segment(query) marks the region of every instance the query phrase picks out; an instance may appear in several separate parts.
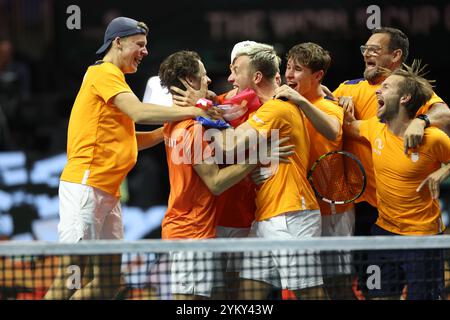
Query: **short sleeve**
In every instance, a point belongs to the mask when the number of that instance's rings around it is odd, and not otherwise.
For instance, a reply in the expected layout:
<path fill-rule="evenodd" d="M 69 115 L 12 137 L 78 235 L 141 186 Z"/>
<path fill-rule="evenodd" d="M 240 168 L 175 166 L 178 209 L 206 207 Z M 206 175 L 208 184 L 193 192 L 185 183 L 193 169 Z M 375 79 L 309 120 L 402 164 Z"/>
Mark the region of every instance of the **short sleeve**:
<path fill-rule="evenodd" d="M 416 116 L 427 113 L 433 104 L 438 103 L 445 103 L 434 91 L 433 94 L 431 98 L 427 102 L 427 103 L 420 108 L 419 109 L 416 114 Z"/>
<path fill-rule="evenodd" d="M 100 68 L 96 72 L 95 77 L 93 80 L 93 86 L 95 89 L 98 96 L 107 104 L 111 98 L 122 92 L 132 92 L 131 88 L 128 85 L 125 81 L 125 78 L 122 72 L 118 69 L 111 68 L 102 66 L 97 66 Z M 87 71 L 91 73 L 91 70 Z"/>
<path fill-rule="evenodd" d="M 341 83 L 333 92 L 333 96 L 335 97 L 339 97 L 345 94 L 343 94 L 343 90 L 345 83 L 345 82 Z"/>
<path fill-rule="evenodd" d="M 370 142 L 371 140 L 371 133 L 373 133 L 376 131 L 377 127 L 380 123 L 379 119 L 375 116 L 367 120 L 361 120 L 360 123 L 360 127 L 359 132 L 360 130 L 360 136 L 364 138 Z"/>
<path fill-rule="evenodd" d="M 265 134 L 272 129 L 281 129 L 285 126 L 289 125 L 288 119 L 292 116 L 289 108 L 273 100 L 271 100 L 264 104 L 254 113 L 250 116 L 247 122 L 249 124 L 261 134 Z"/>
<path fill-rule="evenodd" d="M 439 162 L 444 163 L 449 163 L 450 161 L 450 139 L 445 133 L 438 129 L 435 129 L 433 133 L 434 133 L 436 142 L 433 145 L 432 149 L 431 149 L 433 154 Z"/>

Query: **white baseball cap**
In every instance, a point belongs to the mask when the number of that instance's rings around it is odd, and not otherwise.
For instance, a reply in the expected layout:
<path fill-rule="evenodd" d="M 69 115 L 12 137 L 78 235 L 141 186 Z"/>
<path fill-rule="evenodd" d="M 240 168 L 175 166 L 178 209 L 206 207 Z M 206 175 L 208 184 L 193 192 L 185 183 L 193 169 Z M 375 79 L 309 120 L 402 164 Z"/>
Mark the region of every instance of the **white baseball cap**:
<path fill-rule="evenodd" d="M 231 64 L 232 64 L 238 52 L 242 49 L 251 45 L 257 44 L 257 42 L 248 40 L 244 41 L 242 41 L 235 44 L 232 50 L 231 55 Z"/>

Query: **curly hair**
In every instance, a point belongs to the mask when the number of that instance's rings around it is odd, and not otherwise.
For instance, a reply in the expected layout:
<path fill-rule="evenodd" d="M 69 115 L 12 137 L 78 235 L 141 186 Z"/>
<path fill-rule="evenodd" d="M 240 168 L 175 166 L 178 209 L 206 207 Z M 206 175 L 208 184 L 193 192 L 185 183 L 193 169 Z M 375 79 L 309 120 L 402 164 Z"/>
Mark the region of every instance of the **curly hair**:
<path fill-rule="evenodd" d="M 184 50 L 173 53 L 166 58 L 161 64 L 159 70 L 159 75 L 162 88 L 166 88 L 173 94 L 177 94 L 170 90 L 170 86 L 174 86 L 184 90 L 185 87 L 179 79 L 179 78 L 194 77 L 198 76 L 200 69 L 199 62 L 201 59 L 198 53 L 193 51 Z"/>

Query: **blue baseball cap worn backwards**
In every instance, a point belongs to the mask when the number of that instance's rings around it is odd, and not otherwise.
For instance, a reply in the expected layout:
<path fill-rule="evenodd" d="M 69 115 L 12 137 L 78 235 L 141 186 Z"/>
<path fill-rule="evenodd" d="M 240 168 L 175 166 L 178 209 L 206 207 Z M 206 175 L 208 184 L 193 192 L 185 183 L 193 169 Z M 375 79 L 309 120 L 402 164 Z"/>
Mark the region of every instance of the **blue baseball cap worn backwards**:
<path fill-rule="evenodd" d="M 112 20 L 109 24 L 105 32 L 103 45 L 96 51 L 96 54 L 101 54 L 105 52 L 110 46 L 112 41 L 117 37 L 122 37 L 129 36 L 137 34 L 147 34 L 149 28 L 143 22 L 139 22 L 133 19 L 126 17 L 119 17 Z"/>

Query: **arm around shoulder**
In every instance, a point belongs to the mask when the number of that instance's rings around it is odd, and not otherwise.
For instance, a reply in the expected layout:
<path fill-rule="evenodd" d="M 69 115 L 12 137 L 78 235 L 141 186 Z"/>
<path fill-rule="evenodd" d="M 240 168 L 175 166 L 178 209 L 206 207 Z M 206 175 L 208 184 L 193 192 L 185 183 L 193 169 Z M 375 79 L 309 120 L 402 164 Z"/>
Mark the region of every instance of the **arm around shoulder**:
<path fill-rule="evenodd" d="M 438 127 L 440 129 L 450 136 L 450 109 L 448 105 L 444 103 L 434 103 L 430 108 L 427 114 L 428 117 L 431 125 Z"/>

